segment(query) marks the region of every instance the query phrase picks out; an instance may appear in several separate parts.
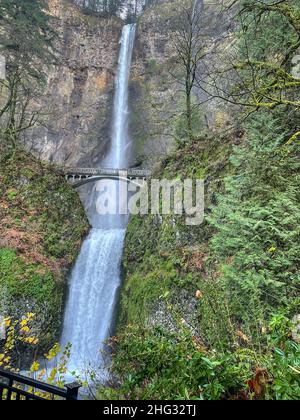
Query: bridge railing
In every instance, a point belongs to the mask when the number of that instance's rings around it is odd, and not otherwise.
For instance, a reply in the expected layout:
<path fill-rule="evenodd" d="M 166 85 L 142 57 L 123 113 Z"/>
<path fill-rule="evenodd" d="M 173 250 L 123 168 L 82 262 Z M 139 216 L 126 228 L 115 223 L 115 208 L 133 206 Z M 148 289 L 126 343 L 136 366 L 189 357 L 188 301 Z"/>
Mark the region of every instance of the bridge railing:
<path fill-rule="evenodd" d="M 77 400 L 80 387 L 80 385 L 76 383 L 66 385 L 64 389 L 51 385 L 17 374 L 4 370 L 0 368 L 0 400 L 52 400 L 56 399 L 67 400 Z"/>
<path fill-rule="evenodd" d="M 64 168 L 63 171 L 65 175 L 88 175 L 93 176 L 102 175 L 115 176 L 119 176 L 119 174 L 127 174 L 128 176 L 135 177 L 150 177 L 151 175 L 151 171 L 147 170 L 137 169 L 132 168 L 130 169 L 118 169 L 102 168 L 98 169 L 94 168 L 74 168 L 70 167 L 72 168 Z"/>

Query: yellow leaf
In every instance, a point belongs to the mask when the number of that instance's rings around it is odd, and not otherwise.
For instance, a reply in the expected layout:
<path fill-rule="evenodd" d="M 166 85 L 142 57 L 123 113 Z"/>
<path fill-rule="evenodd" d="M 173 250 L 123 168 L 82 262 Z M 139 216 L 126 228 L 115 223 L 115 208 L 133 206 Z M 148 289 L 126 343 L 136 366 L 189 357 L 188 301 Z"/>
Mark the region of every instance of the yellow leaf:
<path fill-rule="evenodd" d="M 38 372 L 40 367 L 39 363 L 36 361 L 31 365 L 30 371 L 33 372 Z"/>
<path fill-rule="evenodd" d="M 10 327 L 11 323 L 11 319 L 10 318 L 6 318 L 5 320 L 4 318 L 5 325 L 6 327 Z"/>
<path fill-rule="evenodd" d="M 20 331 L 23 333 L 29 333 L 30 331 L 29 327 L 27 326 L 23 326 Z"/>
<path fill-rule="evenodd" d="M 242 338 L 240 339 L 246 343 L 249 343 L 250 341 L 250 339 L 241 331 L 237 331 L 237 336 L 240 338 Z"/>

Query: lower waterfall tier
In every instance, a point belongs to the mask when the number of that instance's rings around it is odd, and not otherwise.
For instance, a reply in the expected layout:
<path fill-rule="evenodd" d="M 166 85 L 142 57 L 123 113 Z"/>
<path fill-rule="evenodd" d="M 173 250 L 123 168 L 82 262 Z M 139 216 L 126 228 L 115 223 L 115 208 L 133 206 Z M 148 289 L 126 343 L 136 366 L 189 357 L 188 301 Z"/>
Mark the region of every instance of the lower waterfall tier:
<path fill-rule="evenodd" d="M 109 335 L 109 330 L 113 324 L 114 312 L 118 289 L 120 285 L 120 266 L 125 235 L 125 230 L 107 230 L 93 229 L 84 243 L 72 274 L 72 279 L 64 322 L 62 345 L 72 343 L 71 358 L 68 365 L 69 371 L 99 367 L 102 361 L 100 352 L 104 347 L 104 341 Z"/>

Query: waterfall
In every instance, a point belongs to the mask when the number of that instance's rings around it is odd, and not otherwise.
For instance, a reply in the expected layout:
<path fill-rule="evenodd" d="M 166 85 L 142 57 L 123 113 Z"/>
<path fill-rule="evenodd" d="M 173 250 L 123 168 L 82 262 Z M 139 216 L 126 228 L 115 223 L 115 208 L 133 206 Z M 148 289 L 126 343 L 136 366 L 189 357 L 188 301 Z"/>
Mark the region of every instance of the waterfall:
<path fill-rule="evenodd" d="M 61 343 L 63 347 L 68 343 L 72 344 L 71 356 L 68 366 L 68 370 L 79 372 L 90 368 L 100 370 L 102 363 L 101 351 L 104 347 L 104 342 L 110 335 L 115 314 L 116 302 L 121 280 L 120 275 L 120 265 L 124 243 L 127 218 L 121 215 L 109 216 L 111 215 L 99 216 L 96 210 L 96 203 L 101 185 L 97 184 L 88 195 L 83 195 L 87 211 L 93 227 L 88 237 L 84 242 L 70 279 L 69 294 L 65 314 Z M 101 166 L 113 168 L 126 168 L 128 164 L 130 144 L 128 133 L 128 88 L 130 69 L 135 33 L 135 25 L 127 25 L 123 28 L 121 40 L 114 106 L 111 148 Z M 112 200 L 116 199 L 113 196 L 114 188 L 108 191 Z"/>
<path fill-rule="evenodd" d="M 135 34 L 135 25 L 126 25 L 123 29 L 119 59 L 118 72 L 118 76 L 116 84 L 116 92 L 114 102 L 113 127 L 112 142 L 110 151 L 104 162 L 104 166 L 109 167 L 125 168 L 128 164 L 128 148 L 129 144 L 128 129 L 128 85 L 133 46 Z"/>

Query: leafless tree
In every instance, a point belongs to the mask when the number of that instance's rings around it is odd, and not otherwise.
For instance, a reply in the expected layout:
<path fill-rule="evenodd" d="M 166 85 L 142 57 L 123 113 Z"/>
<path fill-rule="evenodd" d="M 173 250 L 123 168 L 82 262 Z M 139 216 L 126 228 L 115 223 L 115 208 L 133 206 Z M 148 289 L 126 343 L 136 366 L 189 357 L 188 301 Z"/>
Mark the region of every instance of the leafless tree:
<path fill-rule="evenodd" d="M 187 131 L 187 136 L 190 141 L 194 139 L 193 126 L 193 114 L 192 93 L 197 81 L 197 73 L 201 62 L 206 55 L 204 46 L 201 22 L 203 14 L 203 4 L 202 0 L 189 0 L 184 1 L 177 15 L 172 24 L 176 29 L 173 35 L 173 39 L 175 54 L 175 59 L 176 71 L 178 68 L 178 74 L 172 73 L 177 82 L 182 86 L 185 96 L 185 111 Z"/>
<path fill-rule="evenodd" d="M 38 82 L 34 83 L 31 79 L 30 83 L 18 69 L 16 71 L 9 73 L 7 79 L 1 82 L 1 95 L 3 103 L 0 112 L 0 129 L 6 141 L 14 149 L 19 142 L 22 133 L 38 124 L 42 121 L 47 110 L 42 110 L 41 101 L 42 95 L 43 97 L 44 86 Z"/>

